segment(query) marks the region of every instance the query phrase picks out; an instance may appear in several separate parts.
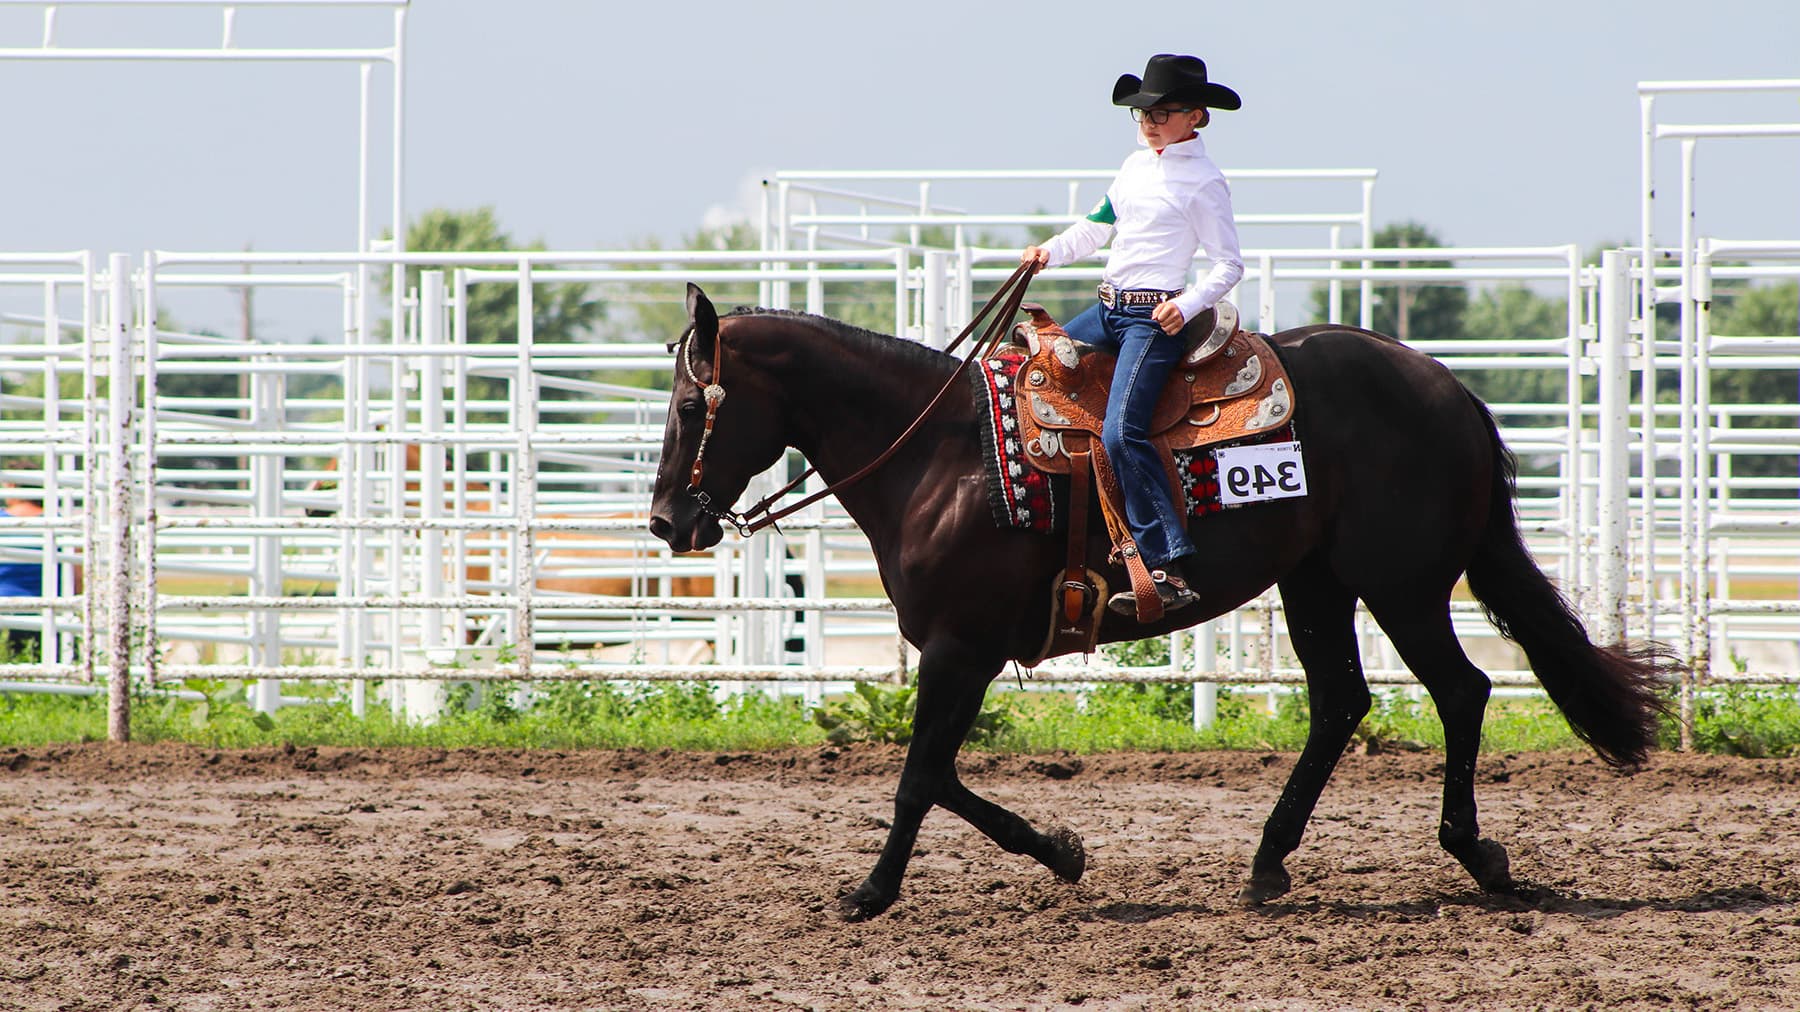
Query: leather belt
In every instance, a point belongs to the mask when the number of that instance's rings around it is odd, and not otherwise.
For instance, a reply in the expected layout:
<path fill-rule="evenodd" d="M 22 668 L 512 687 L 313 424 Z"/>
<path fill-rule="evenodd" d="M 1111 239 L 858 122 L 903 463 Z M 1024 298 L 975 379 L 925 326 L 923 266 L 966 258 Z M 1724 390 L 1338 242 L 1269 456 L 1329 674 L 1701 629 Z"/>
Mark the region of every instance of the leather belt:
<path fill-rule="evenodd" d="M 1102 282 L 1098 287 L 1097 294 L 1100 302 L 1109 308 L 1116 308 L 1120 306 L 1155 306 L 1181 295 L 1183 289 L 1166 291 L 1162 290 L 1142 289 L 1120 290 L 1113 287 L 1110 283 Z"/>

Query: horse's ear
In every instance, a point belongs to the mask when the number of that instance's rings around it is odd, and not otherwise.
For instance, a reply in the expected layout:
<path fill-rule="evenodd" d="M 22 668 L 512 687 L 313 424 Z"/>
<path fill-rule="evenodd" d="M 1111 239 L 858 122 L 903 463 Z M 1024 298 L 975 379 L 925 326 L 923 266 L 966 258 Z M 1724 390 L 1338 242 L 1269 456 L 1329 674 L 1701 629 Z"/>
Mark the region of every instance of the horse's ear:
<path fill-rule="evenodd" d="M 708 346 L 718 334 L 718 316 L 713 305 L 699 286 L 689 282 L 686 291 L 686 304 L 691 323 L 699 340 Z"/>

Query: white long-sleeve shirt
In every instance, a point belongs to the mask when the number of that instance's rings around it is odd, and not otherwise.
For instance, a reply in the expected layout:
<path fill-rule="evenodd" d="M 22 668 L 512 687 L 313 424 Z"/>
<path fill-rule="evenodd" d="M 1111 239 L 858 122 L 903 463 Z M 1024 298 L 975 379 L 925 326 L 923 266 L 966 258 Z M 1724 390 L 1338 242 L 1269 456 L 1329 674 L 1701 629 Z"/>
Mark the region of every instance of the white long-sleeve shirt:
<path fill-rule="evenodd" d="M 1188 320 L 1214 305 L 1243 277 L 1243 266 L 1228 184 L 1197 136 L 1157 151 L 1146 147 L 1128 156 L 1099 206 L 1090 215 L 1044 243 L 1049 268 L 1068 264 L 1090 255 L 1112 238 L 1112 251 L 1104 276 L 1117 289 L 1185 290 L 1174 302 Z M 1197 251 L 1211 260 L 1210 269 L 1193 286 L 1186 283 Z"/>

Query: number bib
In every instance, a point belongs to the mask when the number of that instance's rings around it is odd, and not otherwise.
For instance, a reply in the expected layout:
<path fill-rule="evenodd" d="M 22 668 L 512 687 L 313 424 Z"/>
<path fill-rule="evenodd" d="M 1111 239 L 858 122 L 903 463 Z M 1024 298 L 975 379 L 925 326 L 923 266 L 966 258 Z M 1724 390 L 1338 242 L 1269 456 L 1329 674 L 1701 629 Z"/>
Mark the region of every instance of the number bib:
<path fill-rule="evenodd" d="M 1285 498 L 1302 497 L 1307 494 L 1305 473 L 1300 442 L 1288 442 L 1220 448 L 1215 452 L 1219 485 L 1219 502 L 1228 506 Z"/>

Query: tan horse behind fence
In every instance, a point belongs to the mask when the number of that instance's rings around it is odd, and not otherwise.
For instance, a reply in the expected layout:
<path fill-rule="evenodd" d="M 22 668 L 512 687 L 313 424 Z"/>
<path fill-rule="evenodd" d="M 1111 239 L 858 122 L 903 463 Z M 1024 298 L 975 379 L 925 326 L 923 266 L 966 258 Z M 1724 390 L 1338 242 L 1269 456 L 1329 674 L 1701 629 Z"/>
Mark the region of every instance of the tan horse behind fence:
<path fill-rule="evenodd" d="M 534 533 L 535 590 L 547 596 L 658 597 L 714 597 L 715 577 L 701 574 L 660 576 L 650 570 L 664 567 L 668 553 L 661 548 L 631 547 L 629 536 L 619 532 L 546 529 Z M 513 587 L 495 582 L 507 572 L 512 534 L 503 528 L 467 532 L 460 580 L 470 596 L 511 593 Z M 421 448 L 417 443 L 405 446 L 404 516 L 423 517 Z M 462 486 L 461 515 L 476 518 L 495 516 L 488 483 L 470 480 Z M 540 521 L 631 520 L 635 530 L 647 530 L 647 514 L 627 512 L 581 512 L 560 511 L 536 514 Z M 323 494 L 335 492 L 339 481 L 327 478 L 308 483 L 306 514 L 314 518 L 335 516 L 337 504 L 325 504 Z M 450 517 L 458 514 L 455 489 L 446 488 L 439 516 Z M 452 558 L 446 562 L 445 577 L 454 581 L 459 572 Z M 333 457 L 325 470 L 340 472 L 340 461 Z M 388 480 L 385 472 L 370 481 L 384 488 Z M 643 571 L 634 575 L 616 571 L 641 567 Z M 418 540 L 423 532 L 410 531 L 406 537 Z M 697 654 L 691 646 L 683 654 Z M 602 574 L 591 570 L 614 570 Z"/>

